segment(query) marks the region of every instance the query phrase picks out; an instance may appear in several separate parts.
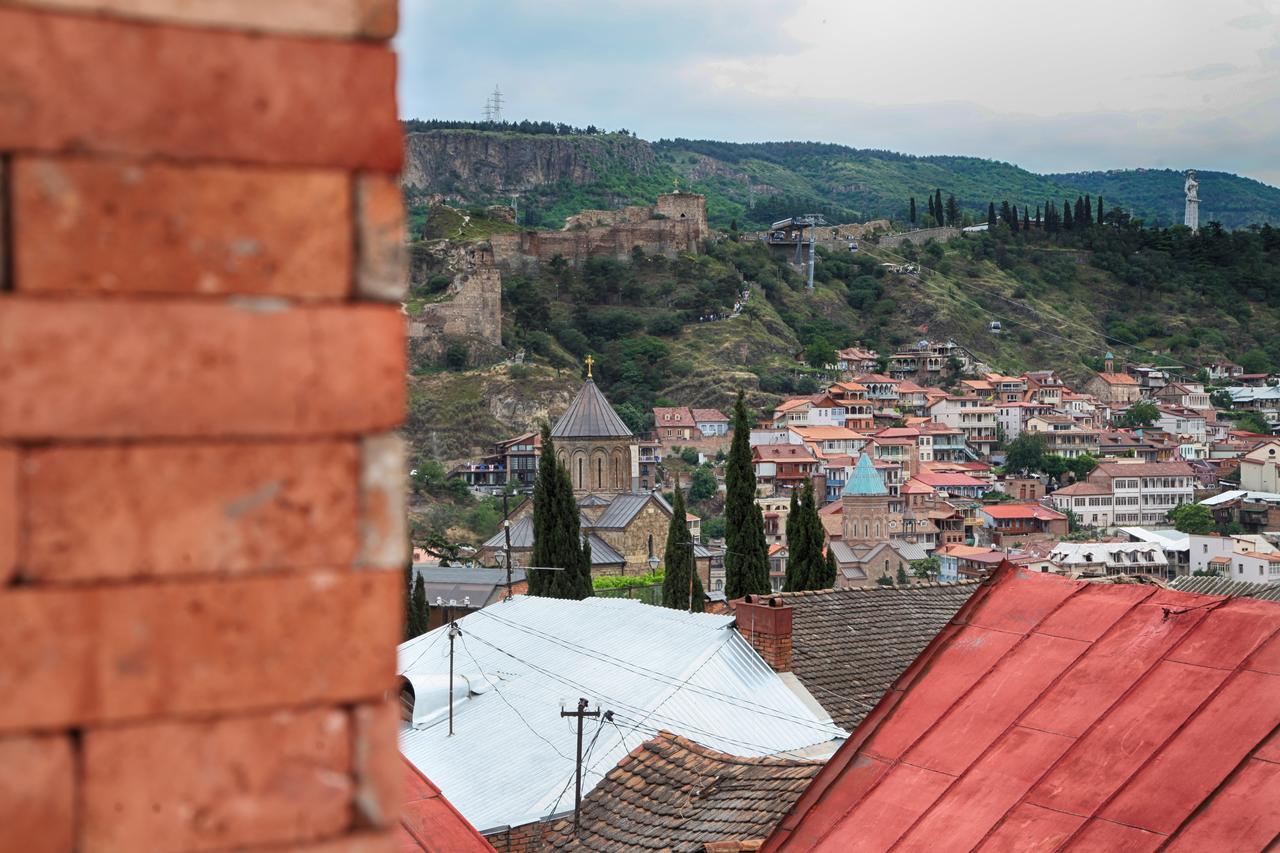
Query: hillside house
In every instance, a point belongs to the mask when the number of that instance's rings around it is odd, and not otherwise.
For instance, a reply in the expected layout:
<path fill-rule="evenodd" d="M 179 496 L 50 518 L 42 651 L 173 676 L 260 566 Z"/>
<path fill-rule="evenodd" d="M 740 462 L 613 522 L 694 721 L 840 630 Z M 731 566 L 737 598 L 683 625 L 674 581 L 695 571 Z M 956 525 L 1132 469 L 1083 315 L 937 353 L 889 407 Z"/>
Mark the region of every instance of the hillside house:
<path fill-rule="evenodd" d="M 1206 371 L 1210 379 L 1214 381 L 1232 380 L 1241 375 L 1245 372 L 1242 366 L 1228 360 L 1223 359 L 1209 363 L 1206 367 Z"/>
<path fill-rule="evenodd" d="M 1093 525 L 1093 515 L 1099 516 L 1098 526 L 1124 525 L 1167 526 L 1169 512 L 1177 506 L 1192 502 L 1198 481 L 1194 472 L 1186 462 L 1116 462 L 1104 461 L 1088 476 L 1087 485 L 1078 483 L 1055 492 L 1049 496 L 1049 502 L 1060 509 L 1071 508 L 1074 513 L 1082 509 L 1074 502 L 1083 499 L 1089 514 L 1083 521 Z"/>
<path fill-rule="evenodd" d="M 938 549 L 933 555 L 939 558 L 940 570 L 938 581 L 945 583 L 982 579 L 992 573 L 1006 558 L 1006 552 L 985 546 L 975 546 L 956 543 L 946 545 Z"/>
<path fill-rule="evenodd" d="M 541 444 L 540 432 L 530 432 L 495 444 L 493 453 L 475 462 L 462 463 L 449 472 L 449 477 L 460 477 L 471 487 L 486 491 L 499 492 L 510 483 L 519 491 L 529 491 L 533 486 Z"/>
<path fill-rule="evenodd" d="M 653 412 L 656 436 L 664 443 L 669 444 L 674 442 L 694 440 L 702 435 L 692 413 L 688 407 L 654 407 Z"/>
<path fill-rule="evenodd" d="M 1158 404 L 1159 416 L 1153 426 L 1175 437 L 1180 443 L 1196 445 L 1207 450 L 1207 423 L 1204 411 L 1171 404 Z"/>
<path fill-rule="evenodd" d="M 1025 426 L 1026 432 L 1042 434 L 1045 438 L 1045 452 L 1069 458 L 1073 458 L 1085 455 L 1097 456 L 1099 452 L 1098 431 L 1080 427 L 1073 417 L 1060 414 L 1039 414 L 1027 419 Z"/>
<path fill-rule="evenodd" d="M 967 446 L 979 457 L 989 457 L 997 443 L 997 410 L 977 396 L 948 395 L 933 402 L 929 409 L 929 416 L 935 421 L 962 432 Z"/>
<path fill-rule="evenodd" d="M 1054 371 L 1050 370 L 1028 371 L 1021 376 L 1026 386 L 1022 401 L 1042 404 L 1055 408 L 1062 404 L 1063 396 L 1068 389 Z"/>
<path fill-rule="evenodd" d="M 878 368 L 879 356 L 877 352 L 857 346 L 839 349 L 836 354 L 836 368 L 843 373 L 856 375 L 875 372 Z"/>
<path fill-rule="evenodd" d="M 1068 517 L 1064 514 L 1034 502 L 984 505 L 979 510 L 979 515 L 983 520 L 983 538 L 991 544 L 1002 548 L 1018 544 L 1032 536 L 1064 537 L 1069 531 Z"/>
<path fill-rule="evenodd" d="M 1240 460 L 1240 485 L 1243 490 L 1258 492 L 1280 492 L 1280 438 L 1264 441 L 1252 450 L 1244 454 Z"/>
<path fill-rule="evenodd" d="M 1063 541 L 1054 546 L 1048 557 L 1057 571 L 1074 576 L 1139 575 L 1154 575 L 1171 579 L 1174 574 L 1163 549 L 1150 542 L 1069 542 Z"/>
<path fill-rule="evenodd" d="M 774 444 L 752 446 L 752 460 L 758 485 L 776 494 L 785 493 L 802 486 L 804 482 L 820 476 L 820 467 L 818 458 L 807 446 L 791 444 Z M 825 486 L 814 491 L 819 494 L 825 494 Z"/>
<path fill-rule="evenodd" d="M 826 391 L 845 412 L 845 426 L 858 431 L 867 432 L 874 429 L 874 406 L 868 398 L 868 388 L 852 380 L 833 384 Z"/>
<path fill-rule="evenodd" d="M 809 396 L 789 398 L 781 403 L 774 411 L 770 422 L 774 429 L 792 426 L 845 426 L 846 414 L 844 408 L 827 393 Z"/>
<path fill-rule="evenodd" d="M 1202 411 L 1212 411 L 1213 407 L 1209 395 L 1201 384 L 1189 382 L 1172 382 L 1155 392 L 1154 397 L 1157 402 Z"/>
<path fill-rule="evenodd" d="M 717 409 L 711 408 L 691 408 L 691 414 L 697 427 L 704 437 L 722 437 L 728 435 L 730 421 L 728 417 Z"/>

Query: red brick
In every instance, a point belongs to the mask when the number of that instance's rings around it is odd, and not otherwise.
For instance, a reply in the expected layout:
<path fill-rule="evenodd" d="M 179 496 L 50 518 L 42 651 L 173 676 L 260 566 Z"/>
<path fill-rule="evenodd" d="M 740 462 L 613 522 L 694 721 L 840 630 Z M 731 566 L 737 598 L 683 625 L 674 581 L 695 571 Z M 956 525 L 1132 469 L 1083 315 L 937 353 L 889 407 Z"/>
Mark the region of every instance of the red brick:
<path fill-rule="evenodd" d="M 17 568 L 18 544 L 20 533 L 20 510 L 18 470 L 18 452 L 12 447 L 0 446 L 0 586 L 7 584 L 13 576 Z"/>
<path fill-rule="evenodd" d="M 16 159 L 11 176 L 14 217 L 14 290 L 36 292 L 150 293 L 277 295 L 305 299 L 341 299 L 350 291 L 352 256 L 351 182 L 345 172 L 144 164 L 128 161 L 41 157 Z"/>
<path fill-rule="evenodd" d="M 207 573 L 230 573 L 350 565 L 356 556 L 358 526 L 356 501 L 357 455 L 355 442 L 324 441 L 293 443 L 249 443 L 57 446 L 30 452 L 24 462 L 25 576 L 41 582 Z"/>
<path fill-rule="evenodd" d="M 0 730 L 47 728 L 156 716 L 236 711 L 309 703 L 371 701 L 382 697 L 394 682 L 395 647 L 399 640 L 403 577 L 397 572 L 320 572 L 199 582 L 51 588 L 13 588 L 0 597 L 0 689 Z"/>
<path fill-rule="evenodd" d="M 398 177 L 381 174 L 363 174 L 356 177 L 354 194 L 358 258 L 356 278 L 357 294 L 363 298 L 400 303 L 407 292 L 408 273 L 403 198 Z"/>
<path fill-rule="evenodd" d="M 402 419 L 405 393 L 402 314 L 391 305 L 289 307 L 269 300 L 246 300 L 231 304 L 172 301 L 80 300 L 65 302 L 10 296 L 0 297 L 0 439 L 214 437 L 347 434 L 392 428 Z"/>
<path fill-rule="evenodd" d="M 83 741 L 83 818 L 79 838 L 85 850 L 205 850 L 243 845 L 315 840 L 344 831 L 350 824 L 350 734 L 347 715 L 338 709 L 315 709 L 213 721 L 148 723 L 134 726 L 88 730 Z"/>
<path fill-rule="evenodd" d="M 360 504 L 361 520 L 361 546 L 357 564 L 363 568 L 402 569 L 409 556 L 405 500 L 406 490 L 403 439 L 394 433 L 365 437 L 361 442 Z"/>
<path fill-rule="evenodd" d="M 398 745 L 398 733 L 400 721 L 400 701 L 396 699 L 358 706 L 353 711 L 354 746 L 353 755 L 353 772 L 355 780 L 355 805 L 358 821 L 362 824 L 377 827 L 391 827 L 398 823 L 404 795 L 405 761 L 400 755 Z"/>
<path fill-rule="evenodd" d="M 296 853 L 394 853 L 402 849 L 397 843 L 396 831 L 381 831 L 365 830 L 351 833 L 342 837 L 317 843 L 290 847 Z M 416 850 L 422 850 L 419 846 Z"/>
<path fill-rule="evenodd" d="M 341 37 L 354 36 L 384 39 L 392 37 L 397 29 L 396 0 L 272 0 L 268 4 L 257 0 L 204 0 L 176 3 L 171 0 L 8 0 L 19 5 L 57 10 L 101 13 L 141 20 L 237 28 L 257 31 Z"/>
<path fill-rule="evenodd" d="M 139 26 L 116 20 L 0 9 L 0 150 L 81 151 L 139 156 L 158 155 L 178 159 L 343 167 L 395 173 L 400 168 L 402 139 L 395 104 L 395 56 L 387 47 L 371 43 L 271 37 L 169 26 Z"/>
<path fill-rule="evenodd" d="M 22 736 L 0 739 L 0 849 L 38 853 L 72 850 L 74 841 L 74 820 L 75 782 L 73 753 L 70 740 L 66 735 L 50 736 Z"/>

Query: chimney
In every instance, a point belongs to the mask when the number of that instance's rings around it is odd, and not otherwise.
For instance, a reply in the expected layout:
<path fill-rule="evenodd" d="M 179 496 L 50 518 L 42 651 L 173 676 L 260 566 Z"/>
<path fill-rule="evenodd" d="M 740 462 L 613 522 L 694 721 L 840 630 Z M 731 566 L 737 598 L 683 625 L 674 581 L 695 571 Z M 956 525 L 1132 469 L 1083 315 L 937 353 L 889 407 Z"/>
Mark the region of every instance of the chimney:
<path fill-rule="evenodd" d="M 738 631 L 774 670 L 780 672 L 790 671 L 792 666 L 792 631 L 793 609 L 780 595 L 748 595 L 733 602 Z"/>

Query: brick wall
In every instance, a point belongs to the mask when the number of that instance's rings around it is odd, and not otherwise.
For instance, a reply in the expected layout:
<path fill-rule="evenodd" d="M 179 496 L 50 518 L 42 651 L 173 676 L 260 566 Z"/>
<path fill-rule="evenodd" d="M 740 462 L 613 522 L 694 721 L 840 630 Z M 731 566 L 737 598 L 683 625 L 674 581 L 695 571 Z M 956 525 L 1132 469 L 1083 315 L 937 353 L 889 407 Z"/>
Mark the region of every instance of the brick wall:
<path fill-rule="evenodd" d="M 0 0 L 0 697 L 0 847 L 23 851 L 193 849 L 382 849 L 390 846 L 401 798 L 395 710 L 381 701 L 393 681 L 405 546 L 401 448 L 394 433 L 404 409 L 403 321 L 397 303 L 404 281 L 394 56 L 386 43 L 396 29 L 396 0 Z"/>
<path fill-rule="evenodd" d="M 499 853 L 537 853 L 545 849 L 544 836 L 555 821 L 541 821 L 508 828 L 485 837 Z"/>

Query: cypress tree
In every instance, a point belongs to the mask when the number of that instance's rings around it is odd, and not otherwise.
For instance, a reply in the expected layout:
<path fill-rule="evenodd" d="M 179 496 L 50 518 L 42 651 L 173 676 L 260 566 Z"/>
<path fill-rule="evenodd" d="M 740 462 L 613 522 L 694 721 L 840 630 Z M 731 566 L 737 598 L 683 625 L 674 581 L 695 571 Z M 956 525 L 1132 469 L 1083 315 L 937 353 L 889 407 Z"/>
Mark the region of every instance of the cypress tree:
<path fill-rule="evenodd" d="M 1087 193 L 1084 199 L 1084 218 L 1083 220 L 1086 225 L 1091 225 L 1093 221 L 1092 203 L 1090 197 Z"/>
<path fill-rule="evenodd" d="M 1011 217 L 1010 206 L 1007 200 L 1002 202 L 1001 215 L 1001 221 L 1007 225 L 1010 223 Z"/>
<path fill-rule="evenodd" d="M 1088 224 L 1084 217 L 1084 209 L 1083 198 L 1078 195 L 1073 212 L 1073 227 L 1077 226 L 1082 227 Z"/>
<path fill-rule="evenodd" d="M 404 640 L 412 639 L 411 631 L 414 617 L 413 611 L 412 598 L 414 579 L 412 557 L 406 563 L 404 573 L 404 597 L 403 608 Z M 412 550 L 412 542 L 409 549 Z"/>
<path fill-rule="evenodd" d="M 815 495 L 811 481 L 806 481 L 801 499 L 801 513 L 803 520 L 801 531 L 806 543 L 805 547 L 806 569 L 804 576 L 806 589 L 822 589 L 827 588 L 825 584 L 825 565 L 822 551 L 824 536 L 822 525 L 817 510 Z"/>
<path fill-rule="evenodd" d="M 426 632 L 429 624 L 429 613 L 424 580 L 421 575 L 417 575 L 414 582 L 411 600 L 411 607 L 408 634 L 410 639 Z"/>
<path fill-rule="evenodd" d="M 1102 196 L 1100 195 L 1097 201 L 1097 224 L 1101 225 L 1104 224 L 1104 201 Z"/>
<path fill-rule="evenodd" d="M 943 225 L 944 209 L 942 196 L 940 188 L 935 190 L 934 206 L 936 213 L 936 224 L 940 226 Z"/>
<path fill-rule="evenodd" d="M 1041 209 L 1040 205 L 1037 205 L 1037 208 L 1034 221 L 1037 228 L 1041 227 L 1042 223 L 1041 216 Z"/>
<path fill-rule="evenodd" d="M 694 612 L 703 612 L 705 595 L 694 565 L 692 539 L 685 517 L 685 504 L 678 477 L 672 502 L 673 512 L 668 528 L 666 548 L 664 554 L 665 574 L 662 595 L 662 606 L 674 609 L 688 610 L 690 606 L 690 584 L 692 583 Z"/>
<path fill-rule="evenodd" d="M 765 544 L 763 519 L 755 502 L 756 480 L 752 464 L 749 437 L 750 429 L 743 392 L 739 391 L 734 407 L 733 436 L 726 464 L 725 482 L 726 486 L 725 519 L 726 523 L 725 596 L 731 600 L 750 594 L 765 594 L 769 592 L 767 549 Z"/>
<path fill-rule="evenodd" d="M 801 517 L 798 490 L 793 489 L 790 496 L 789 509 L 785 529 L 785 535 L 787 547 L 787 557 L 785 567 L 784 591 L 803 589 L 803 560 L 806 543 L 800 533 Z"/>
<path fill-rule="evenodd" d="M 994 205 L 994 201 L 989 202 L 989 206 L 987 218 L 988 230 L 993 230 L 996 226 L 996 214 Z"/>
<path fill-rule="evenodd" d="M 1028 206 L 1024 206 L 1023 213 L 1023 231 L 1030 231 L 1031 226 L 1029 208 Z"/>
<path fill-rule="evenodd" d="M 565 467 L 557 462 L 549 426 L 544 424 L 542 430 L 542 448 L 533 497 L 533 543 L 531 564 L 535 566 L 558 567 L 565 570 L 554 572 L 529 571 L 529 595 L 579 599 L 592 595 L 589 557 L 584 564 L 584 549 L 581 533 L 578 510 L 569 473 Z"/>
<path fill-rule="evenodd" d="M 909 203 L 909 216 L 910 222 L 914 225 L 917 220 L 916 202 L 914 196 L 911 196 Z"/>
<path fill-rule="evenodd" d="M 1011 207 L 1011 216 L 1008 222 L 1010 229 L 1013 233 L 1016 233 L 1020 230 L 1018 214 L 1016 204 Z"/>
<path fill-rule="evenodd" d="M 1073 224 L 1071 205 L 1069 201 L 1064 201 L 1063 209 L 1062 224 L 1063 230 L 1072 230 Z"/>
<path fill-rule="evenodd" d="M 932 195 L 928 197 L 928 214 L 934 221 L 936 225 L 937 217 Z"/>
<path fill-rule="evenodd" d="M 824 585 L 820 588 L 827 589 L 833 589 L 836 584 L 838 572 L 838 566 L 834 554 L 834 550 L 828 545 L 826 550 L 826 554 L 824 564 Z"/>
<path fill-rule="evenodd" d="M 949 195 L 947 201 L 946 215 L 948 225 L 955 225 L 959 220 L 958 206 L 956 201 L 954 195 Z"/>

